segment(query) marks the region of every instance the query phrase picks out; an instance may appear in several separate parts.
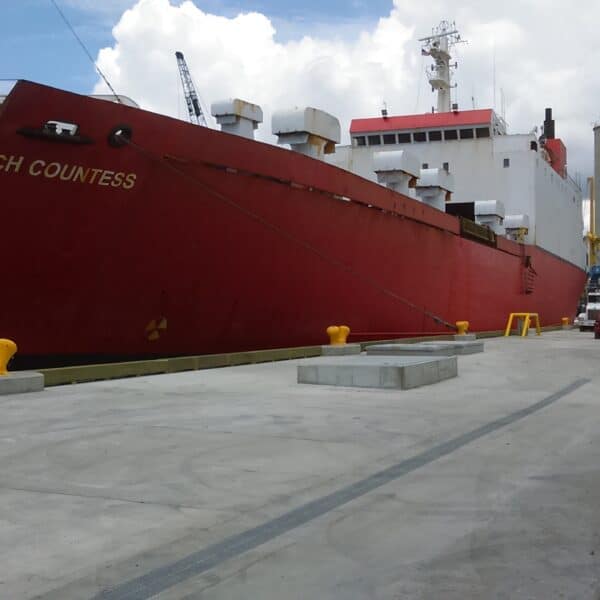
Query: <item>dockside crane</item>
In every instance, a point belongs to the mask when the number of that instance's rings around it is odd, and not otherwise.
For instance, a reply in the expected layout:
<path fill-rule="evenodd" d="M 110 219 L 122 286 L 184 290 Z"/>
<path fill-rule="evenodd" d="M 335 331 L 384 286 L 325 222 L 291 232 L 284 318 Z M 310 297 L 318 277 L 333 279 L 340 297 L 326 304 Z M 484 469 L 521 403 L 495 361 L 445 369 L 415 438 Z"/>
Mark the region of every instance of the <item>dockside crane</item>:
<path fill-rule="evenodd" d="M 586 236 L 588 244 L 588 265 L 591 267 L 598 264 L 597 256 L 600 249 L 600 236 L 597 235 L 596 228 L 596 183 L 594 177 L 588 177 L 588 186 L 590 203 L 589 222 L 590 222 L 589 231 Z"/>
<path fill-rule="evenodd" d="M 207 122 L 201 107 L 200 102 L 193 83 L 188 67 L 182 52 L 178 51 L 175 54 L 177 61 L 190 120 L 190 122 L 201 126 L 208 127 Z"/>

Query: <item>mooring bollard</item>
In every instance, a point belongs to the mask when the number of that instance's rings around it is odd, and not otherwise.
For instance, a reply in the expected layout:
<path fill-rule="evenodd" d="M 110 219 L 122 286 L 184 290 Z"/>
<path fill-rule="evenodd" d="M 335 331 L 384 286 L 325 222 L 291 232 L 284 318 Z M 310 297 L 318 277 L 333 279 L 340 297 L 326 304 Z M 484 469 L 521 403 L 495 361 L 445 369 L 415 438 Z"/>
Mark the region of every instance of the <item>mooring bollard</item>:
<path fill-rule="evenodd" d="M 457 321 L 456 324 L 457 331 L 457 335 L 466 335 L 468 331 L 469 326 L 469 322 L 467 321 Z"/>
<path fill-rule="evenodd" d="M 0 376 L 4 376 L 8 374 L 7 365 L 10 360 L 17 351 L 17 346 L 15 342 L 8 339 L 0 338 Z"/>
<path fill-rule="evenodd" d="M 330 339 L 330 345 L 342 345 L 346 344 L 348 336 L 350 332 L 350 328 L 345 325 L 340 325 L 338 326 L 329 326 L 326 331 Z"/>

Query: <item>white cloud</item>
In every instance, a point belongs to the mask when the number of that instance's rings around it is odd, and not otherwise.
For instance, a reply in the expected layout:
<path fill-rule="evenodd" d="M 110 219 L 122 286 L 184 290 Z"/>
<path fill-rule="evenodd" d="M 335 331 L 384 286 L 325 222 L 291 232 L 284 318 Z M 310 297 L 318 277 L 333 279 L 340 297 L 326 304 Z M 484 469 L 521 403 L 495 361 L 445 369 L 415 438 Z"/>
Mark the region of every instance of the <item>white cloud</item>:
<path fill-rule="evenodd" d="M 150 110 L 181 117 L 185 115 L 174 51 L 184 52 L 199 93 L 206 107 L 213 101 L 234 95 L 262 105 L 267 119 L 259 130 L 259 137 L 270 140 L 270 115 L 273 109 L 305 104 L 315 106 L 337 115 L 346 131 L 352 117 L 376 115 L 385 100 L 391 113 L 427 112 L 435 101 L 425 79 L 418 38 L 428 34 L 432 26 L 447 16 L 448 3 L 441 0 L 394 0 L 394 9 L 377 23 L 347 37 L 341 37 L 333 22 L 328 33 L 321 25 L 318 37 L 309 35 L 284 43 L 278 42 L 272 20 L 260 13 L 245 13 L 232 19 L 205 13 L 189 0 L 176 5 L 168 0 L 141 0 L 124 12 L 113 31 L 115 44 L 99 52 L 98 64 L 118 91 L 128 94 Z M 552 105 L 557 121 L 557 133 L 567 142 L 571 172 L 592 173 L 592 121 L 600 117 L 600 107 L 595 99 L 600 95 L 600 45 L 595 44 L 595 24 L 600 22 L 600 3 L 585 0 L 575 11 L 568 3 L 551 0 L 507 0 L 496 4 L 477 0 L 456 0 L 452 6 L 458 26 L 469 43 L 456 48 L 459 62 L 457 97 L 462 108 L 491 106 L 494 100 L 493 75 L 495 62 L 498 111 L 502 88 L 506 103 L 506 115 L 512 131 L 528 131 L 543 120 L 543 108 Z M 96 91 L 104 90 L 100 81 Z"/>

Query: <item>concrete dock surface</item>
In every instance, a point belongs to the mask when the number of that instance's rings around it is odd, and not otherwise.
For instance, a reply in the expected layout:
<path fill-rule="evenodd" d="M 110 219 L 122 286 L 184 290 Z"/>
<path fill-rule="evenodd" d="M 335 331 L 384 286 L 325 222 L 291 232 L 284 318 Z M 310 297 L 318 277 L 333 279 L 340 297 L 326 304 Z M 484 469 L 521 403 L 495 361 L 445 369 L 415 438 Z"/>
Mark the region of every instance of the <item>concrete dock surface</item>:
<path fill-rule="evenodd" d="M 362 389 L 296 384 L 298 360 L 49 388 L 43 392 L 0 397 L 0 598 L 59 600 L 95 598 L 180 600 L 431 599 L 600 599 L 600 342 L 589 333 L 562 331 L 527 337 L 487 339 L 484 353 L 459 357 L 457 378 L 413 390 Z"/>

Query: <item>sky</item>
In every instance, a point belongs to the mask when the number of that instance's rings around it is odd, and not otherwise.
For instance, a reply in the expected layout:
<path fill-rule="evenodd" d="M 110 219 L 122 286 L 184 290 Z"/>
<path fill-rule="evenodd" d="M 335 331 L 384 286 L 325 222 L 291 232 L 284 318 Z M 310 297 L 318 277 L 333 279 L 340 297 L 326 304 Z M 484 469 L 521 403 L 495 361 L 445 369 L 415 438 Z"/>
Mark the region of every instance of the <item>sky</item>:
<path fill-rule="evenodd" d="M 345 142 L 351 118 L 378 115 L 385 102 L 391 115 L 429 111 L 436 102 L 424 75 L 428 61 L 421 56 L 419 38 L 429 34 L 442 19 L 454 21 L 467 43 L 455 47 L 457 87 L 453 98 L 462 109 L 494 107 L 505 116 L 511 132 L 529 132 L 543 121 L 544 107 L 553 107 L 558 136 L 563 138 L 569 150 L 569 173 L 582 181 L 593 172 L 593 123 L 600 120 L 600 45 L 595 31 L 600 20 L 600 1 L 578 0 L 577 9 L 563 0 L 427 0 L 56 0 L 115 89 L 135 99 L 144 108 L 184 119 L 186 115 L 174 52 L 183 51 L 206 111 L 212 101 L 237 96 L 263 106 L 265 122 L 258 131 L 259 138 L 270 142 L 270 115 L 274 109 L 305 105 L 324 109 L 340 119 Z M 106 88 L 86 55 L 49 0 L 0 0 L 0 79 L 25 78 L 81 93 L 103 92 Z"/>

